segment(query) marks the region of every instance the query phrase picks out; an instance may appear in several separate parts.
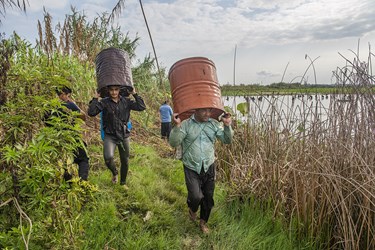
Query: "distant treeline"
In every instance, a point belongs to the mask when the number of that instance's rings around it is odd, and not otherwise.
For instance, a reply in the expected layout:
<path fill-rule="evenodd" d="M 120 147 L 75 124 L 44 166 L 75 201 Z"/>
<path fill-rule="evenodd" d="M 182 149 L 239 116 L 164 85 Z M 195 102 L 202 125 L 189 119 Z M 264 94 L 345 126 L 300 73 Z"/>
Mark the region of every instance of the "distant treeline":
<path fill-rule="evenodd" d="M 269 85 L 251 84 L 247 85 L 243 84 L 237 85 L 231 85 L 227 84 L 222 86 L 221 87 L 222 94 L 226 96 L 247 95 L 272 94 L 285 94 L 308 93 L 318 93 L 324 94 L 337 93 L 343 86 L 328 84 L 310 84 L 292 83 L 288 83 L 280 82 L 278 83 L 273 83 Z"/>

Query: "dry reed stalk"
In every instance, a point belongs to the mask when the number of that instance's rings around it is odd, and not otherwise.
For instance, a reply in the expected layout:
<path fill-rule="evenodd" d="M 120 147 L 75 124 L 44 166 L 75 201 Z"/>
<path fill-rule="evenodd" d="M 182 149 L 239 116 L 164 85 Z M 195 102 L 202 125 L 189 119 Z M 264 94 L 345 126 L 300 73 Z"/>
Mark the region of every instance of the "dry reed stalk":
<path fill-rule="evenodd" d="M 230 157 L 226 158 L 224 150 L 219 145 L 218 154 L 224 155 L 225 161 L 221 161 L 219 166 L 221 177 L 234 187 L 232 196 L 255 197 L 259 200 L 268 203 L 270 199 L 275 206 L 274 214 L 283 216 L 290 225 L 296 225 L 298 231 L 303 237 L 308 236 L 318 241 L 317 245 L 334 249 L 375 249 L 375 202 L 375 176 L 373 151 L 375 151 L 375 101 L 373 88 L 374 78 L 370 73 L 371 53 L 367 63 L 362 63 L 357 56 L 352 63 L 347 59 L 347 66 L 337 69 L 336 73 L 338 92 L 331 96 L 329 107 L 325 107 L 317 100 L 313 103 L 300 95 L 301 102 L 290 102 L 283 97 L 263 97 L 262 101 L 248 103 L 250 110 L 248 123 L 237 129 L 233 144 L 224 149 L 230 152 Z M 282 99 L 277 103 L 276 98 Z M 296 218 L 297 224 L 292 223 Z M 300 122 L 296 124 L 297 117 Z"/>

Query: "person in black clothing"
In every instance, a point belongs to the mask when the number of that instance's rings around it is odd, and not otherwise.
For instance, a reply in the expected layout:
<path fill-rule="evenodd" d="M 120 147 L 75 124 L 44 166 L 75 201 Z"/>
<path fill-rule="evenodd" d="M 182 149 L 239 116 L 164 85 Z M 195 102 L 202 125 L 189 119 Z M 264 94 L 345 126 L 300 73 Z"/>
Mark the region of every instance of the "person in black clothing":
<path fill-rule="evenodd" d="M 114 153 L 116 146 L 118 146 L 120 157 L 121 166 L 120 171 L 120 185 L 123 185 L 126 190 L 127 188 L 126 181 L 128 170 L 128 165 L 130 147 L 129 142 L 130 131 L 128 130 L 127 126 L 130 116 L 130 110 L 141 111 L 146 109 L 144 101 L 136 92 L 134 88 L 132 92 L 128 92 L 134 97 L 134 100 L 120 95 L 120 86 L 108 86 L 109 97 L 99 100 L 100 92 L 90 101 L 88 109 L 88 116 L 95 116 L 101 112 L 102 112 L 103 129 L 105 134 L 104 137 L 104 156 L 105 164 L 112 173 L 112 183 L 117 183 L 118 179 L 118 173 L 114 161 Z"/>
<path fill-rule="evenodd" d="M 81 180 L 85 180 L 86 181 L 88 180 L 89 170 L 89 159 L 87 155 L 86 150 L 82 147 L 78 147 L 74 153 L 74 161 L 78 166 L 78 174 Z M 78 106 L 71 100 L 70 96 L 72 92 L 70 88 L 66 87 L 62 87 L 61 89 L 57 89 L 56 92 L 59 98 L 62 102 L 62 105 L 73 112 L 78 112 L 81 119 L 85 120 L 85 115 L 82 110 L 80 110 Z M 71 179 L 72 179 L 72 175 L 66 170 L 65 169 L 64 178 L 67 181 Z M 62 114 L 67 114 L 69 113 L 65 110 L 59 109 L 57 115 Z M 48 119 L 51 115 L 49 113 L 47 117 Z M 47 125 L 48 127 L 48 122 Z"/>

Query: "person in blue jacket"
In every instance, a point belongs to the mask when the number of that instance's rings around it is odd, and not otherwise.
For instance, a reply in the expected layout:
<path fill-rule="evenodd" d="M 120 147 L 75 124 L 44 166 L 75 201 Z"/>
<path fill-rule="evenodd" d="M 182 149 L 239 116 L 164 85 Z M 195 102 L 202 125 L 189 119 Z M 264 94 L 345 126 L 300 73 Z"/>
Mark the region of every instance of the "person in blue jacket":
<path fill-rule="evenodd" d="M 171 124 L 173 112 L 172 108 L 169 106 L 168 101 L 165 101 L 161 106 L 159 109 L 160 118 L 161 122 L 161 138 L 164 139 L 169 139 L 170 132 L 172 127 Z"/>

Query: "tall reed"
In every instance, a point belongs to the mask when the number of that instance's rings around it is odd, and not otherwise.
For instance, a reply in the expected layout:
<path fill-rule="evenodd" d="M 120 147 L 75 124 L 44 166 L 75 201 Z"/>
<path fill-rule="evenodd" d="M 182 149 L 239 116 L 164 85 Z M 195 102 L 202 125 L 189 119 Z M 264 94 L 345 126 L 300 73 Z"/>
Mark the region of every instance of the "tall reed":
<path fill-rule="evenodd" d="M 219 146 L 218 153 L 220 157 L 218 173 L 220 178 L 232 187 L 231 196 L 243 199 L 253 198 L 260 203 L 273 208 L 275 217 L 283 217 L 291 229 L 302 237 L 308 237 L 315 241 L 317 248 L 330 249 L 375 249 L 375 243 L 375 202 L 375 174 L 374 170 L 375 132 L 374 113 L 375 105 L 371 59 L 373 55 L 370 52 L 368 62 L 361 62 L 357 53 L 352 62 L 346 59 L 346 66 L 335 71 L 337 93 L 331 94 L 329 107 L 324 107 L 319 100 L 319 95 L 307 96 L 302 93 L 294 97 L 302 99 L 300 104 L 286 103 L 282 96 L 263 97 L 262 101 L 248 101 L 249 107 L 258 106 L 248 116 L 247 122 L 237 126 L 234 143 L 229 146 Z M 311 98 L 315 98 L 316 102 L 311 102 Z M 267 108 L 261 107 L 266 104 Z"/>

